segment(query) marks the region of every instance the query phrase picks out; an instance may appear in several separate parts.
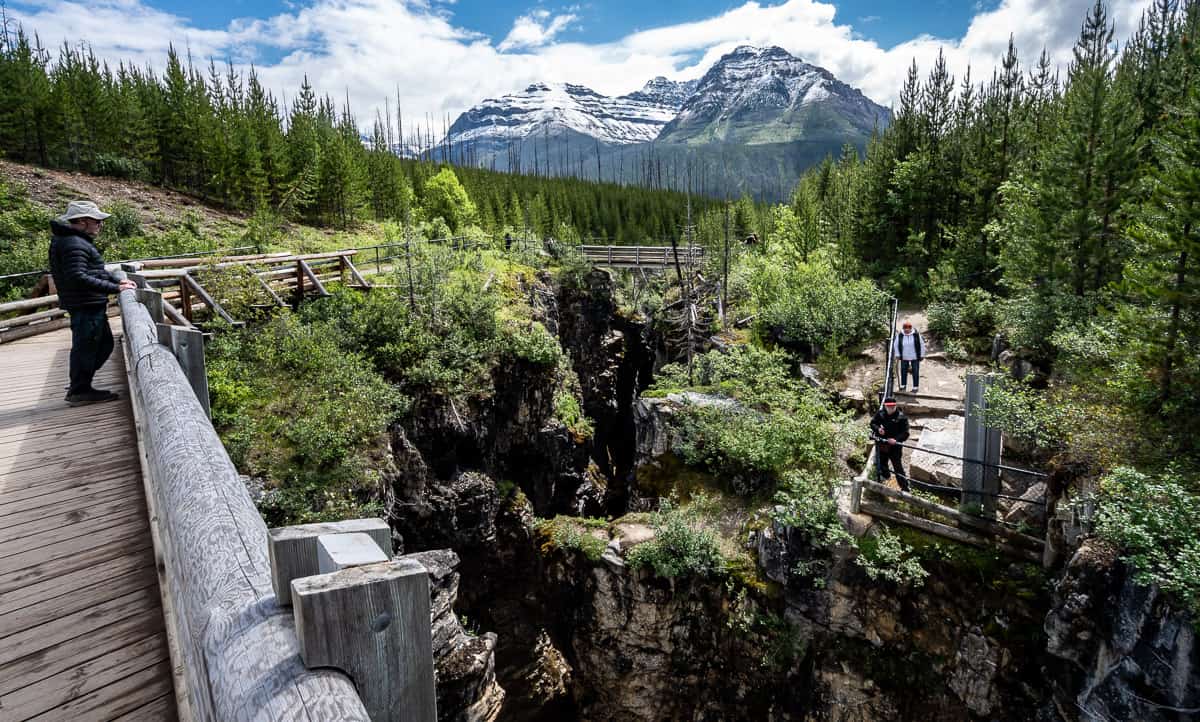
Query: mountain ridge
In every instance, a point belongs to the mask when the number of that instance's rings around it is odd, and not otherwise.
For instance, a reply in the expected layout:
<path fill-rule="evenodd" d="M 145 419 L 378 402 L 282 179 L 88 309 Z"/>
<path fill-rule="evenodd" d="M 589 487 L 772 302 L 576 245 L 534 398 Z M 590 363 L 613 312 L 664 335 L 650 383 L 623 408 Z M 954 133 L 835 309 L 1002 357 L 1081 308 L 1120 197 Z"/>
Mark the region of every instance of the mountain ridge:
<path fill-rule="evenodd" d="M 823 68 L 808 63 L 777 46 L 762 48 L 744 45 L 721 57 L 700 78 L 677 82 L 658 75 L 640 89 L 620 96 L 606 96 L 585 86 L 569 83 L 532 83 L 520 92 L 483 100 L 457 117 L 434 153 L 500 170 L 551 175 L 572 175 L 612 181 L 642 183 L 649 173 L 645 165 L 668 157 L 670 163 L 687 165 L 692 156 L 718 178 L 716 192 L 745 192 L 773 198 L 786 191 L 802 171 L 828 154 L 838 155 L 847 143 L 863 150 L 872 132 L 891 123 L 891 110 L 877 104 Z"/>

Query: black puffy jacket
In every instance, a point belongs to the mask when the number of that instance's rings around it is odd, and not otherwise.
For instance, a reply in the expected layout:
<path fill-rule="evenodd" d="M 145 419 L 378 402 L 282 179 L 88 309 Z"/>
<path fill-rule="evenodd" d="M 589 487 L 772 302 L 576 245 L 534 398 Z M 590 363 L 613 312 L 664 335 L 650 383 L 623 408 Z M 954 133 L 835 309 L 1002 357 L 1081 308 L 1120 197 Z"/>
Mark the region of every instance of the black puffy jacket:
<path fill-rule="evenodd" d="M 910 434 L 908 418 L 901 409 L 897 409 L 894 414 L 888 414 L 886 410 L 881 408 L 876 413 L 872 419 L 870 425 L 872 434 L 881 439 L 886 439 L 890 438 L 902 443 L 908 439 Z M 881 434 L 879 430 L 882 425 L 884 432 Z"/>
<path fill-rule="evenodd" d="M 104 308 L 108 302 L 108 296 L 119 291 L 118 279 L 105 269 L 103 257 L 88 235 L 55 219 L 51 224 L 52 237 L 49 252 L 49 265 L 57 290 L 60 306 L 68 311 Z"/>

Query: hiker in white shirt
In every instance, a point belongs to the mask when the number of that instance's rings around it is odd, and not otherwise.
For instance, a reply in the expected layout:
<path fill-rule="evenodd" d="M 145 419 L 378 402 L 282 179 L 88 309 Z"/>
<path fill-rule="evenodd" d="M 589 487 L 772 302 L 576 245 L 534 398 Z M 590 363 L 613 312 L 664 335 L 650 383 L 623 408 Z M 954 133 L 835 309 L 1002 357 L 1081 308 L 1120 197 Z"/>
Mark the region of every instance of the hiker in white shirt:
<path fill-rule="evenodd" d="M 902 332 L 896 335 L 893 346 L 893 356 L 900 361 L 900 392 L 906 392 L 908 375 L 911 372 L 913 386 L 911 391 L 915 394 L 919 392 L 919 365 L 925 354 L 925 350 L 923 340 L 919 332 L 915 331 L 910 321 L 904 321 L 902 328 Z"/>

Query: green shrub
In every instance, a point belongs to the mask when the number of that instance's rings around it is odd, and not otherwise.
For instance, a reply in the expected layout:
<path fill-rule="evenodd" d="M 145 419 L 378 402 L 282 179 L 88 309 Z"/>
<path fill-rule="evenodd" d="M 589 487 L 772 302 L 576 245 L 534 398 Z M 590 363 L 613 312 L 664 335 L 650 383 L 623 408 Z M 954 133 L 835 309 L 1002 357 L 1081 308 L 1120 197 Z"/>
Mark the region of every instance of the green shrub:
<path fill-rule="evenodd" d="M 269 249 L 278 245 L 283 241 L 283 227 L 284 219 L 277 213 L 268 209 L 260 209 L 247 222 L 244 233 L 241 238 L 241 245 L 253 246 L 256 253 L 264 253 Z"/>
<path fill-rule="evenodd" d="M 98 153 L 93 161 L 92 166 L 92 173 L 96 175 L 132 180 L 146 180 L 150 177 L 148 171 L 142 160 L 106 153 Z"/>
<path fill-rule="evenodd" d="M 696 390 L 723 395 L 738 403 L 723 405 L 688 404 L 672 421 L 676 429 L 674 450 L 686 463 L 703 468 L 728 479 L 739 494 L 750 494 L 767 486 L 775 476 L 790 468 L 830 469 L 835 462 L 843 425 L 843 416 L 815 391 L 797 381 L 790 371 L 791 359 L 781 351 L 768 352 L 751 346 L 738 346 L 725 353 L 714 351 L 695 357 L 692 372 Z M 666 365 L 648 394 L 687 387 L 686 369 L 681 365 Z"/>
<path fill-rule="evenodd" d="M 1200 530 L 1200 500 L 1195 479 L 1187 483 L 1175 473 L 1169 471 L 1155 477 L 1128 467 L 1118 467 L 1101 479 L 1095 533 L 1120 549 L 1123 558 L 1133 569 L 1139 584 L 1158 586 L 1164 591 L 1175 596 L 1194 615 L 1200 615 Z"/>
<path fill-rule="evenodd" d="M 127 202 L 119 201 L 109 205 L 106 210 L 110 215 L 104 222 L 104 233 L 110 237 L 123 240 L 142 235 L 142 225 L 140 213 Z"/>
<path fill-rule="evenodd" d="M 866 537 L 859 542 L 859 554 L 855 559 L 856 564 L 862 568 L 871 580 L 883 580 L 897 584 L 918 587 L 923 585 L 928 573 L 921 565 L 919 559 L 912 548 L 890 531 L 885 530 L 872 537 Z"/>
<path fill-rule="evenodd" d="M 592 437 L 594 430 L 591 420 L 584 414 L 579 399 L 580 392 L 578 377 L 572 369 L 568 368 L 561 373 L 559 383 L 556 387 L 553 401 L 555 417 L 560 420 L 575 437 L 581 441 Z"/>
<path fill-rule="evenodd" d="M 0 177 L 0 275 L 43 270 L 47 267 L 47 257 L 50 233 L 49 226 L 52 214 L 39 206 L 29 201 L 23 188 L 9 183 Z M 38 279 L 35 275 L 7 282 L 0 281 L 0 300 L 22 297 Z"/>
<path fill-rule="evenodd" d="M 538 321 L 529 321 L 524 323 L 512 322 L 504 324 L 504 350 L 510 357 L 540 366 L 554 366 L 558 364 L 563 355 L 557 339 Z"/>
<path fill-rule="evenodd" d="M 996 331 L 996 312 L 997 300 L 986 289 L 969 289 L 965 294 L 956 294 L 931 303 L 928 309 L 929 331 L 945 343 L 956 342 L 969 354 L 982 354 L 990 352 L 992 341 Z"/>
<path fill-rule="evenodd" d="M 882 335 L 885 330 L 886 296 L 870 282 L 862 279 L 842 281 L 830 265 L 819 262 L 797 264 L 780 278 L 775 277 L 777 270 L 763 271 L 764 278 L 755 286 L 754 296 L 759 309 L 756 328 L 762 336 L 772 338 L 812 359 L 825 349 L 840 351 L 853 348 Z"/>
<path fill-rule="evenodd" d="M 718 576 L 726 574 L 726 564 L 721 552 L 716 534 L 702 523 L 696 503 L 688 507 L 679 507 L 664 500 L 661 510 L 653 514 L 651 523 L 655 531 L 654 538 L 633 548 L 627 556 L 628 563 L 634 568 L 649 568 L 659 576 L 669 578 L 684 576 Z"/>
<path fill-rule="evenodd" d="M 782 476 L 776 495 L 774 517 L 776 521 L 805 535 L 816 548 L 829 548 L 842 544 L 854 544 L 854 538 L 847 532 L 837 514 L 837 505 L 833 495 L 833 489 L 837 482 L 819 473 L 791 471 Z"/>
<path fill-rule="evenodd" d="M 823 475 L 812 473 L 789 472 L 782 477 L 776 494 L 773 518 L 779 523 L 803 534 L 813 548 L 822 551 L 845 545 L 856 547 L 858 551 L 855 561 L 872 580 L 883 580 L 920 587 L 929 573 L 921 566 L 918 554 L 898 537 L 886 530 L 873 537 L 856 539 L 846 530 L 838 516 L 834 490 L 837 482 Z M 822 560 L 801 559 L 793 566 L 792 573 L 800 577 L 818 577 L 813 581 L 822 582 L 819 576 L 826 566 Z"/>
<path fill-rule="evenodd" d="M 290 523 L 330 518 L 372 502 L 376 481 L 369 461 L 392 420 L 405 409 L 405 399 L 374 371 L 366 360 L 339 347 L 335 328 L 324 324 L 304 324 L 285 314 L 258 328 L 225 331 L 210 342 L 207 357 L 214 422 L 240 471 L 266 480 L 270 492 L 264 498 L 263 511 L 272 523 Z"/>
<path fill-rule="evenodd" d="M 541 548 L 544 553 L 554 548 L 582 553 L 590 561 L 599 561 L 607 546 L 608 541 L 590 532 L 590 528 L 598 526 L 608 526 L 604 520 L 585 519 L 560 515 L 552 519 L 541 519 L 536 521 L 534 526 L 541 539 Z"/>

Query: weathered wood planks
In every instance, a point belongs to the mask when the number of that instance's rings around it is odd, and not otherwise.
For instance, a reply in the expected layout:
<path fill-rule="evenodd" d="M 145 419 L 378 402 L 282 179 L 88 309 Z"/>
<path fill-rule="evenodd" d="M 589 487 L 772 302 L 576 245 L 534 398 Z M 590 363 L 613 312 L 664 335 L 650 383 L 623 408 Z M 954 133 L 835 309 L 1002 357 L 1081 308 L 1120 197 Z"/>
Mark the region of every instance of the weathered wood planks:
<path fill-rule="evenodd" d="M 113 719 L 157 703 L 157 720 L 175 719 L 162 618 L 148 523 L 127 399 L 74 409 L 64 403 L 70 333 L 61 331 L 0 346 L 0 382 L 6 391 L 0 413 L 0 719 Z M 118 351 L 96 377 L 96 384 L 120 389 L 124 381 L 124 360 Z"/>

